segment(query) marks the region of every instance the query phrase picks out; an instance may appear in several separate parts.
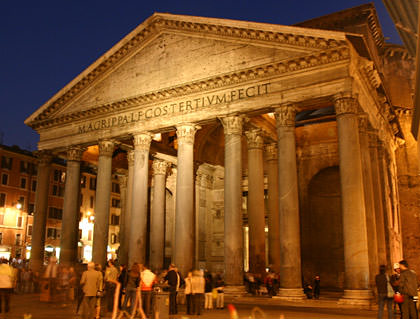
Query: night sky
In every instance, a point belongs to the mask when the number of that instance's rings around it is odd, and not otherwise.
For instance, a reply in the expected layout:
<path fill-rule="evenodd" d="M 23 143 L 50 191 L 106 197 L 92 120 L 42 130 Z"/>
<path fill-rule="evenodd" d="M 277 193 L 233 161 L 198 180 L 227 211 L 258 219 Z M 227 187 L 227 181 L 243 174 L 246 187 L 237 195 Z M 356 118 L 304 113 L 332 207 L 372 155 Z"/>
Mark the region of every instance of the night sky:
<path fill-rule="evenodd" d="M 272 0 L 174 0 L 150 0 L 112 1 L 74 0 L 70 1 L 58 0 L 41 0 L 9 1 L 5 0 L 1 2 L 0 11 L 0 144 L 17 145 L 24 149 L 33 150 L 37 149 L 38 134 L 24 124 L 24 120 L 39 108 L 63 87 L 148 17 L 157 12 L 242 20 L 278 24 L 289 25 L 368 2 L 357 0 L 302 0 L 298 1 Z M 380 22 L 388 42 L 402 44 L 391 20 L 381 0 L 374 0 Z"/>

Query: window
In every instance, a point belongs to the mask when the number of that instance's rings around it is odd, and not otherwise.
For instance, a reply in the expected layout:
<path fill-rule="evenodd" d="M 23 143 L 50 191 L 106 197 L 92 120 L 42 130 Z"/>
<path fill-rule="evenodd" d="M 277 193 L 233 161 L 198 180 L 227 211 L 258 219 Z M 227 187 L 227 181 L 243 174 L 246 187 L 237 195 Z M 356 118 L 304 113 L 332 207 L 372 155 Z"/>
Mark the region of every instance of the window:
<path fill-rule="evenodd" d="M 111 225 L 119 225 L 119 216 L 112 214 L 111 217 Z"/>
<path fill-rule="evenodd" d="M 37 175 L 37 167 L 35 163 L 29 163 L 29 169 L 28 173 L 32 175 Z"/>
<path fill-rule="evenodd" d="M 90 177 L 89 182 L 89 189 L 92 190 L 96 190 L 96 178 L 94 177 Z"/>
<path fill-rule="evenodd" d="M 27 228 L 27 234 L 28 236 L 32 236 L 33 225 L 28 225 Z"/>
<path fill-rule="evenodd" d="M 38 181 L 34 180 L 33 179 L 31 189 L 34 193 L 36 191 L 37 183 L 37 182 Z"/>
<path fill-rule="evenodd" d="M 17 221 L 17 227 L 20 227 L 18 228 L 22 227 L 23 219 L 23 217 L 22 216 L 18 216 Z"/>
<path fill-rule="evenodd" d="M 61 220 L 62 218 L 62 216 L 63 210 L 59 208 L 53 207 L 49 207 L 48 216 L 48 218 L 56 219 Z"/>
<path fill-rule="evenodd" d="M 2 156 L 1 166 L 2 168 L 11 170 L 12 168 L 13 159 L 11 158 L 7 158 L 9 157 Z"/>
<path fill-rule="evenodd" d="M 28 213 L 29 215 L 33 215 L 34 211 L 34 203 L 30 203 L 28 206 Z"/>
<path fill-rule="evenodd" d="M 58 196 L 60 197 L 64 197 L 65 188 L 63 186 L 59 186 L 58 189 Z"/>
<path fill-rule="evenodd" d="M 0 207 L 5 207 L 6 203 L 6 194 L 4 193 L 0 193 Z"/>
<path fill-rule="evenodd" d="M 21 234 L 16 234 L 15 241 L 15 245 L 20 246 L 21 244 Z"/>
<path fill-rule="evenodd" d="M 82 175 L 81 178 L 81 188 L 86 188 L 86 180 L 87 180 L 86 176 Z"/>
<path fill-rule="evenodd" d="M 26 189 L 27 179 L 25 178 L 21 178 L 20 181 L 20 188 L 25 189 Z"/>
<path fill-rule="evenodd" d="M 90 208 L 92 208 L 93 210 L 94 206 L 94 197 L 92 196 L 90 196 Z"/>
<path fill-rule="evenodd" d="M 61 237 L 61 233 L 59 229 L 53 228 L 47 228 L 47 237 L 51 239 L 59 239 Z"/>
<path fill-rule="evenodd" d="M 112 192 L 114 193 L 118 193 L 119 195 L 120 191 L 119 184 L 117 183 L 112 183 Z"/>
<path fill-rule="evenodd" d="M 61 171 L 56 169 L 54 171 L 54 181 L 58 182 L 59 180 L 60 182 Z"/>
<path fill-rule="evenodd" d="M 112 233 L 110 237 L 110 240 L 111 244 L 116 244 L 117 242 L 117 235 L 113 233 Z"/>
<path fill-rule="evenodd" d="M 2 184 L 4 185 L 8 185 L 8 174 L 2 174 Z"/>
<path fill-rule="evenodd" d="M 22 205 L 21 206 L 20 210 L 24 210 L 25 206 L 25 197 L 21 196 L 20 198 L 19 196 L 18 204 Z"/>
<path fill-rule="evenodd" d="M 22 161 L 21 159 L 20 164 L 20 172 L 23 173 L 28 173 L 29 171 L 29 163 L 25 161 Z"/>
<path fill-rule="evenodd" d="M 112 198 L 112 207 L 119 208 L 120 208 L 120 200 L 118 199 Z"/>

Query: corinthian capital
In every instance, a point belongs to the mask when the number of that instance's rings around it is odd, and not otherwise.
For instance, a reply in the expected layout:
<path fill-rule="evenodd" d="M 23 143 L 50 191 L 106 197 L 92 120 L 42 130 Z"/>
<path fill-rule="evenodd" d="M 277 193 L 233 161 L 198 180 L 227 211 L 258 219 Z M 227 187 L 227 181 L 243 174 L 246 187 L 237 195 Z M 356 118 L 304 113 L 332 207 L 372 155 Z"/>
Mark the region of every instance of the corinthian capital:
<path fill-rule="evenodd" d="M 178 142 L 178 144 L 183 143 L 190 144 L 194 144 L 194 137 L 197 130 L 201 128 L 200 126 L 193 124 L 188 124 L 183 124 L 176 126 L 177 131 L 176 131 Z"/>
<path fill-rule="evenodd" d="M 358 121 L 359 131 L 366 133 L 368 128 L 368 125 L 369 121 L 367 113 L 360 113 L 358 116 Z"/>
<path fill-rule="evenodd" d="M 109 140 L 101 140 L 98 142 L 99 150 L 99 156 L 104 156 L 108 157 L 112 156 L 114 149 L 115 144 L 113 141 Z"/>
<path fill-rule="evenodd" d="M 277 160 L 277 143 L 270 143 L 265 145 L 265 153 L 267 161 L 276 160 Z"/>
<path fill-rule="evenodd" d="M 280 106 L 275 109 L 275 115 L 277 126 L 280 127 L 278 126 L 294 127 L 295 125 L 296 107 L 292 104 L 285 104 Z"/>
<path fill-rule="evenodd" d="M 70 161 L 81 161 L 83 154 L 83 153 L 85 150 L 85 148 L 77 147 L 70 147 L 67 151 L 67 160 Z"/>
<path fill-rule="evenodd" d="M 262 136 L 261 135 L 261 130 L 259 129 L 251 129 L 253 130 L 246 131 L 245 134 L 247 138 L 248 149 L 262 149 L 264 144 L 264 141 Z"/>
<path fill-rule="evenodd" d="M 242 117 L 238 116 L 229 116 L 221 118 L 220 117 L 220 121 L 221 121 L 224 128 L 224 134 L 227 135 L 235 134 L 238 135 L 242 135 L 242 127 L 243 121 Z"/>
<path fill-rule="evenodd" d="M 158 159 L 154 159 L 152 165 L 153 171 L 153 175 L 166 175 L 168 168 L 168 163 L 165 161 Z"/>
<path fill-rule="evenodd" d="M 149 151 L 152 138 L 152 134 L 148 132 L 142 132 L 133 135 L 133 142 L 135 150 L 138 150 Z"/>
<path fill-rule="evenodd" d="M 40 165 L 45 165 L 45 166 L 50 164 L 52 160 L 53 156 L 51 152 L 47 150 L 43 151 L 39 151 L 35 152 L 36 157 L 38 158 L 39 164 Z"/>
<path fill-rule="evenodd" d="M 338 116 L 346 114 L 357 114 L 358 112 L 358 105 L 357 101 L 353 96 L 349 95 L 342 94 L 338 94 L 334 96 L 334 104 L 336 115 Z"/>

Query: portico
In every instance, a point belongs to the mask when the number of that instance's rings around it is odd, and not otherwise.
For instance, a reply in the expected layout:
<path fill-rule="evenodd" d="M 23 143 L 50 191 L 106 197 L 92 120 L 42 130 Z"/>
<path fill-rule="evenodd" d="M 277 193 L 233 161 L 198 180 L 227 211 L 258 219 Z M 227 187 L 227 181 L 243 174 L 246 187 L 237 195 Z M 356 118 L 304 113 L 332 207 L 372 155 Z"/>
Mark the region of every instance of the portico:
<path fill-rule="evenodd" d="M 354 39 L 341 32 L 155 13 L 59 92 L 25 122 L 40 134 L 39 150 L 67 157 L 67 170 L 65 215 L 70 221 L 77 212 L 73 204 L 77 197 L 77 179 L 80 161 L 91 161 L 93 157 L 98 173 L 94 227 L 93 262 L 105 264 L 108 238 L 110 178 L 113 171 L 124 169 L 127 172 L 124 197 L 124 235 L 122 237 L 120 257 L 128 262 L 151 263 L 156 269 L 164 267 L 165 257 L 176 264 L 184 275 L 192 267 L 224 272 L 224 280 L 231 287 L 243 286 L 244 269 L 263 276 L 268 266 L 280 274 L 280 298 L 303 299 L 302 277 L 308 278 L 321 270 L 317 266 L 317 257 L 311 256 L 308 240 L 309 194 L 305 191 L 313 178 L 322 169 L 339 166 L 341 208 L 336 212 L 342 216 L 342 222 L 333 224 L 340 227 L 343 236 L 333 271 L 343 272 L 343 281 L 330 284 L 345 290 L 343 302 L 367 304 L 371 296 L 369 278 L 373 275 L 368 266 L 376 251 L 387 249 L 376 242 L 376 233 L 383 234 L 383 224 L 373 222 L 376 215 L 384 215 L 383 207 L 373 205 L 372 196 L 382 197 L 386 195 L 374 190 L 374 181 L 365 181 L 362 175 L 367 172 L 377 181 L 383 169 L 375 160 L 370 167 L 363 166 L 363 158 L 372 150 L 364 136 L 365 143 L 361 143 L 358 131 L 358 114 L 365 113 L 366 125 L 377 140 L 383 140 L 388 153 L 395 141 L 395 133 L 387 119 L 379 115 L 378 109 L 386 108 L 386 97 L 376 93 L 382 87 L 374 66 L 356 50 Z M 70 263 L 76 261 L 72 249 L 77 249 L 71 236 L 62 236 L 62 258 Z M 43 225 L 42 212 L 45 210 L 41 194 L 37 194 L 35 222 Z M 122 168 L 112 161 L 116 151 L 127 154 Z M 382 230 L 375 232 L 375 242 L 371 243 L 367 229 Z M 207 182 L 197 183 L 197 176 L 205 171 Z M 249 229 L 249 240 L 244 241 L 245 227 Z M 42 239 L 33 242 L 33 247 L 42 246 Z M 80 151 L 80 158 L 75 158 L 74 148 Z M 68 224 L 68 233 L 77 226 Z M 171 179 L 169 179 L 168 168 L 172 166 Z M 331 249 L 328 242 L 321 249 Z M 41 182 L 44 170 L 38 171 Z M 39 187 L 38 192 L 43 192 L 46 186 Z M 34 266 L 38 257 L 33 256 Z M 311 119 L 307 115 L 317 113 Z"/>

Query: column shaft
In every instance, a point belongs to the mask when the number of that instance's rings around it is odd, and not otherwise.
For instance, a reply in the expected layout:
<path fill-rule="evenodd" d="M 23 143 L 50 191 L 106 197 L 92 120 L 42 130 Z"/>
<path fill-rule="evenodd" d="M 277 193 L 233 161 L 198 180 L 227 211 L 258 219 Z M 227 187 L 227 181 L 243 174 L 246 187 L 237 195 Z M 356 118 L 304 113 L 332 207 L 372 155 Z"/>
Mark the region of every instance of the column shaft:
<path fill-rule="evenodd" d="M 243 284 L 243 249 L 242 206 L 242 145 L 241 141 L 242 129 L 242 118 L 235 116 L 230 116 L 221 119 L 224 128 L 225 140 L 225 157 L 224 162 L 225 166 L 224 187 L 224 216 L 225 220 L 224 225 L 224 248 L 225 270 L 225 284 L 233 286 L 238 286 Z"/>
<path fill-rule="evenodd" d="M 280 285 L 280 296 L 287 297 L 292 295 L 296 298 L 303 298 L 301 271 L 300 227 L 297 176 L 295 130 L 295 107 L 289 104 L 285 104 L 276 109 L 278 147 L 279 203 L 280 232 L 281 236 L 280 243 L 281 248 Z"/>
<path fill-rule="evenodd" d="M 163 269 L 164 257 L 165 224 L 165 205 L 166 199 L 165 195 L 166 187 L 166 173 L 168 165 L 165 161 L 159 160 L 154 160 L 153 165 L 153 175 L 154 179 L 153 196 L 151 216 L 150 227 L 150 263 L 151 269 L 158 270 Z"/>
<path fill-rule="evenodd" d="M 281 264 L 280 255 L 280 227 L 279 214 L 278 185 L 278 167 L 277 148 L 275 142 L 266 146 L 267 173 L 268 183 L 268 235 L 269 257 L 270 266 L 274 272 L 279 273 Z"/>
<path fill-rule="evenodd" d="M 132 150 L 127 153 L 128 167 L 127 183 L 126 200 L 125 212 L 123 217 L 125 226 L 125 233 L 121 241 L 123 249 L 121 253 L 121 259 L 122 257 L 121 263 L 128 266 L 132 266 L 129 263 L 129 257 L 130 237 L 131 231 L 132 225 L 131 227 L 132 205 L 133 184 L 134 176 L 134 151 Z"/>
<path fill-rule="evenodd" d="M 127 199 L 127 184 L 128 178 L 125 171 L 120 171 L 118 177 L 119 184 L 120 190 L 120 219 L 119 217 L 120 222 L 119 229 L 119 239 L 120 245 L 118 251 L 118 260 L 121 265 L 127 265 L 128 259 L 127 242 L 126 238 L 128 234 L 127 233 L 127 225 L 126 221 L 127 207 L 128 206 Z"/>
<path fill-rule="evenodd" d="M 110 196 L 111 192 L 112 157 L 112 155 L 114 148 L 114 143 L 111 141 L 99 141 L 99 154 L 98 167 L 96 191 L 95 212 L 95 217 L 93 239 L 92 258 L 93 262 L 100 264 L 104 266 L 106 262 L 107 258 L 108 235 L 109 229 Z"/>
<path fill-rule="evenodd" d="M 41 152 L 38 154 L 39 160 L 37 178 L 37 185 L 35 197 L 35 207 L 33 223 L 33 227 L 31 247 L 31 253 L 30 264 L 33 271 L 41 271 L 43 266 L 44 258 L 45 234 L 47 217 L 49 185 L 51 162 L 52 157 L 50 153 L 46 152 Z"/>
<path fill-rule="evenodd" d="M 341 189 L 342 199 L 343 230 L 345 268 L 345 289 L 344 299 L 363 299 L 369 296 L 366 292 L 369 286 L 369 268 L 365 205 L 364 196 L 363 176 L 361 162 L 360 140 L 359 138 L 357 112 L 357 101 L 350 97 L 339 95 L 335 99 L 335 105 L 337 117 Z"/>
<path fill-rule="evenodd" d="M 199 127 L 192 124 L 177 125 L 178 152 L 177 161 L 176 208 L 175 225 L 175 242 L 173 259 L 179 270 L 184 276 L 192 268 L 194 259 L 194 235 L 195 231 L 194 214 L 194 169 L 193 165 L 194 137 L 196 131 Z"/>
<path fill-rule="evenodd" d="M 369 267 L 370 271 L 369 275 L 370 281 L 370 287 L 375 287 L 375 276 L 377 273 L 379 268 L 378 259 L 378 250 L 376 228 L 376 221 L 374 200 L 372 176 L 372 168 L 369 147 L 369 138 L 367 130 L 368 119 L 366 114 L 361 114 L 359 117 L 360 149 L 361 150 L 362 170 L 364 188 L 364 195 L 366 210 L 366 223 L 368 238 L 368 247 Z"/>
<path fill-rule="evenodd" d="M 78 235 L 79 223 L 80 201 L 79 202 L 80 194 L 80 163 L 84 150 L 80 148 L 70 148 L 67 153 L 67 162 L 65 188 L 63 210 L 60 251 L 60 264 L 68 265 L 69 266 L 77 263 Z"/>
<path fill-rule="evenodd" d="M 129 265 L 131 265 L 135 262 L 142 263 L 146 262 L 147 223 L 148 191 L 148 178 L 149 154 L 151 139 L 151 135 L 148 133 L 142 133 L 134 135 L 134 156 L 132 198 L 130 230 L 129 257 Z"/>
<path fill-rule="evenodd" d="M 264 191 L 264 179 L 263 156 L 263 139 L 258 130 L 253 130 L 245 132 L 248 144 L 248 215 L 249 237 L 249 258 L 250 272 L 264 275 L 266 266 L 265 245 L 265 214 Z"/>

